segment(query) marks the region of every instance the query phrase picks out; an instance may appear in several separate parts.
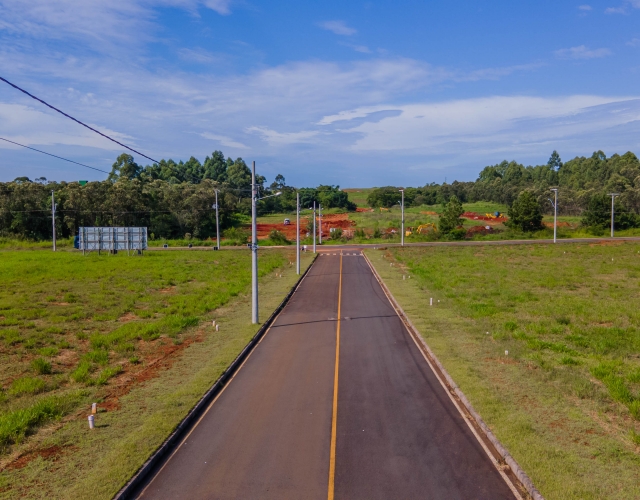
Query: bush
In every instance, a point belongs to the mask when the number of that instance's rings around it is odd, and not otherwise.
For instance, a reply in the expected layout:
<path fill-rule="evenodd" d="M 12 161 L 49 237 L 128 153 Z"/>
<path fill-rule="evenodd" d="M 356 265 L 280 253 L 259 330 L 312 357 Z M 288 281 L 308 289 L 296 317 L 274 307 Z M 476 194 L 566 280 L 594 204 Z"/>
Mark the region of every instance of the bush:
<path fill-rule="evenodd" d="M 382 207 L 390 208 L 401 201 L 401 194 L 397 187 L 388 186 L 386 187 L 376 188 L 369 193 L 367 200 L 368 205 L 373 208 Z"/>
<path fill-rule="evenodd" d="M 338 240 L 342 237 L 343 233 L 343 230 L 340 228 L 335 228 L 330 234 L 330 238 L 333 240 Z"/>
<path fill-rule="evenodd" d="M 451 196 L 448 203 L 444 205 L 444 209 L 440 216 L 438 223 L 438 228 L 441 234 L 447 234 L 453 231 L 459 226 L 461 226 L 463 221 L 459 218 L 464 212 L 462 205 L 456 196 Z M 464 234 L 459 238 L 457 234 L 454 239 L 460 239 L 464 238 Z"/>
<path fill-rule="evenodd" d="M 543 228 L 542 221 L 542 215 L 538 201 L 532 192 L 528 191 L 523 191 L 513 203 L 508 211 L 508 215 L 509 219 L 506 223 L 507 226 L 526 232 L 530 232 L 539 230 Z"/>
<path fill-rule="evenodd" d="M 452 230 L 448 233 L 448 237 L 453 240 L 462 240 L 465 238 L 466 234 L 466 230 L 463 228 L 457 228 Z"/>
<path fill-rule="evenodd" d="M 588 227 L 593 234 L 597 235 L 602 234 L 611 227 L 611 197 L 605 194 L 591 196 L 589 200 L 587 209 L 584 213 L 581 221 L 582 225 Z M 616 199 L 614 207 L 614 228 L 622 230 L 640 226 L 640 218 L 636 215 L 632 213 Z"/>
<path fill-rule="evenodd" d="M 31 362 L 31 366 L 34 371 L 38 374 L 50 374 L 52 371 L 52 367 L 51 363 L 42 358 L 36 358 Z"/>
<path fill-rule="evenodd" d="M 229 228 L 223 232 L 223 237 L 227 240 L 232 244 L 238 245 L 242 245 L 246 244 L 249 238 L 249 234 L 245 231 L 239 228 Z"/>
<path fill-rule="evenodd" d="M 269 240 L 273 243 L 280 245 L 287 245 L 291 243 L 282 232 L 276 230 L 272 230 L 269 235 Z"/>

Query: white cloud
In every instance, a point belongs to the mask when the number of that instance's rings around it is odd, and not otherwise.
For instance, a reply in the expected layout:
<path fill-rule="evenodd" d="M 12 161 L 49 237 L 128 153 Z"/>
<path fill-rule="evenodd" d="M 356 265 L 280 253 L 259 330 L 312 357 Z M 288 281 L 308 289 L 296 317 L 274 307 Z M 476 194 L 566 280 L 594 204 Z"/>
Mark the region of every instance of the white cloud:
<path fill-rule="evenodd" d="M 608 48 L 590 49 L 584 45 L 573 47 L 565 49 L 561 49 L 554 52 L 556 57 L 564 59 L 591 59 L 604 57 L 613 54 Z"/>
<path fill-rule="evenodd" d="M 499 151 L 503 149 L 526 150 L 527 145 L 548 141 L 561 141 L 568 137 L 593 133 L 640 120 L 640 100 L 632 98 L 619 98 L 577 95 L 568 97 L 548 98 L 521 96 L 497 96 L 488 98 L 457 100 L 434 103 L 418 103 L 392 107 L 382 106 L 345 111 L 337 115 L 324 117 L 320 123 L 331 124 L 338 120 L 350 120 L 363 116 L 375 110 L 395 108 L 403 111 L 398 115 L 390 116 L 374 123 L 366 122 L 350 128 L 339 129 L 340 133 L 350 135 L 355 139 L 350 148 L 353 152 L 364 153 L 378 151 L 404 153 L 441 154 L 451 150 L 453 144 L 459 153 L 476 151 L 482 153 Z"/>
<path fill-rule="evenodd" d="M 633 47 L 637 47 L 640 46 L 640 38 L 633 38 L 633 39 L 627 42 L 626 45 Z"/>
<path fill-rule="evenodd" d="M 199 8 L 211 9 L 222 15 L 230 14 L 230 0 L 43 0 L 0 0 L 0 29 L 10 33 L 57 40 L 69 38 L 76 39 L 80 38 L 102 51 L 106 51 L 115 44 L 122 43 L 137 45 L 151 40 L 155 29 L 156 9 L 160 7 L 172 7 L 179 8 L 197 15 Z"/>
<path fill-rule="evenodd" d="M 307 131 L 283 133 L 272 130 L 267 127 L 252 126 L 247 128 L 247 132 L 257 132 L 271 145 L 289 145 L 299 143 L 306 143 L 313 142 L 313 139 L 320 133 L 317 131 Z"/>
<path fill-rule="evenodd" d="M 178 54 L 181 59 L 190 62 L 202 64 L 207 64 L 212 63 L 218 61 L 222 59 L 221 57 L 206 50 L 201 48 L 182 48 L 178 50 Z"/>
<path fill-rule="evenodd" d="M 627 12 L 626 7 L 622 6 L 624 7 L 610 7 L 605 9 L 605 14 L 626 14 Z"/>
<path fill-rule="evenodd" d="M 226 136 L 208 133 L 204 132 L 199 135 L 204 138 L 216 141 L 221 145 L 233 148 L 244 149 L 248 149 L 248 146 L 240 142 L 234 140 Z"/>
<path fill-rule="evenodd" d="M 335 20 L 318 23 L 318 26 L 324 29 L 332 32 L 338 35 L 349 36 L 355 34 L 357 30 L 346 25 L 345 21 Z"/>
<path fill-rule="evenodd" d="M 584 11 L 591 11 L 592 9 L 593 8 L 589 5 L 580 5 L 578 8 L 579 10 Z"/>

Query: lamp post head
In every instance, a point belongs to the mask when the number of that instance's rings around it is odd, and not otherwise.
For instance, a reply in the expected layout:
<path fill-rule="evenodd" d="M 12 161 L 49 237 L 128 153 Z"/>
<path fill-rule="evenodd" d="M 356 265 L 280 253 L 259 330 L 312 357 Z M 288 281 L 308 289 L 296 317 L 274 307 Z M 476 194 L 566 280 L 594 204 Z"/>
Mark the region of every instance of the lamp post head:
<path fill-rule="evenodd" d="M 273 196 L 280 196 L 282 193 L 283 192 L 278 192 Z"/>

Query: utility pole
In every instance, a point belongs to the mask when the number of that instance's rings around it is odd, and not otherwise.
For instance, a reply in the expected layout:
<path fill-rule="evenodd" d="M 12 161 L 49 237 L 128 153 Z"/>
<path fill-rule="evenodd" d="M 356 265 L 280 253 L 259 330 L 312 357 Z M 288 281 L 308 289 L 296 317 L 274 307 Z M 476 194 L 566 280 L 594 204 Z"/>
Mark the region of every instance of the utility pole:
<path fill-rule="evenodd" d="M 314 255 L 316 252 L 316 203 L 314 200 L 313 205 L 313 249 Z"/>
<path fill-rule="evenodd" d="M 297 192 L 296 201 L 297 199 L 297 205 L 296 234 L 296 250 L 297 260 L 296 267 L 297 275 L 300 275 L 300 209 L 299 192 Z"/>
<path fill-rule="evenodd" d="M 54 195 L 54 191 L 52 189 L 51 196 L 52 196 L 51 200 L 52 206 L 51 204 L 52 214 L 52 225 L 53 233 L 52 231 L 53 237 L 53 250 L 55 253 L 56 249 L 56 233 L 55 216 L 56 208 Z"/>
<path fill-rule="evenodd" d="M 403 248 L 404 244 L 405 231 L 404 226 L 405 222 L 404 215 L 404 189 L 400 189 L 401 195 L 402 196 L 401 201 L 401 245 Z"/>
<path fill-rule="evenodd" d="M 318 214 L 319 220 L 319 243 L 321 246 L 322 242 L 322 211 L 321 204 L 319 204 L 319 216 Z"/>
<path fill-rule="evenodd" d="M 251 243 L 252 261 L 252 323 L 257 324 L 259 319 L 258 310 L 258 258 L 257 249 L 258 251 L 257 238 L 256 206 L 258 196 L 255 175 L 255 160 L 252 163 L 252 184 L 251 188 L 252 192 L 252 239 Z"/>
<path fill-rule="evenodd" d="M 218 196 L 218 192 L 219 192 L 216 188 L 215 193 L 215 203 L 214 207 L 216 211 L 216 226 L 217 246 L 216 250 L 220 250 L 220 243 L 219 222 L 219 211 Z"/>
<path fill-rule="evenodd" d="M 553 202 L 554 210 L 554 243 L 558 242 L 557 241 L 557 202 L 558 190 L 559 189 L 555 188 L 551 190 L 554 191 L 554 204 Z"/>
<path fill-rule="evenodd" d="M 611 238 L 615 237 L 614 236 L 614 201 L 616 196 L 619 196 L 619 193 L 612 193 L 608 194 L 612 197 L 611 210 Z"/>

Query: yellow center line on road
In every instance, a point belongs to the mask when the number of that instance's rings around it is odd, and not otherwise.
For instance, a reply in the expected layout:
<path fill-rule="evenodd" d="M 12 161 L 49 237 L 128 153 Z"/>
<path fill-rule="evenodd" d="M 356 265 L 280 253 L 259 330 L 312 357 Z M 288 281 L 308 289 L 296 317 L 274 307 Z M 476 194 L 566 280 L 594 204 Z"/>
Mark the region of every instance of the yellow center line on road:
<path fill-rule="evenodd" d="M 340 253 L 340 268 L 339 279 L 338 302 L 336 341 L 336 350 L 333 399 L 332 427 L 331 432 L 330 457 L 328 492 L 328 500 L 334 500 L 335 468 L 336 443 L 337 423 L 338 397 L 339 354 L 340 342 L 341 308 L 342 271 L 342 253 Z"/>

